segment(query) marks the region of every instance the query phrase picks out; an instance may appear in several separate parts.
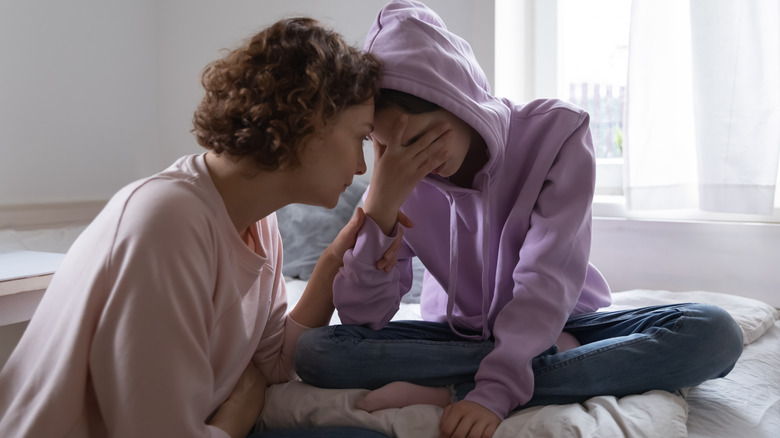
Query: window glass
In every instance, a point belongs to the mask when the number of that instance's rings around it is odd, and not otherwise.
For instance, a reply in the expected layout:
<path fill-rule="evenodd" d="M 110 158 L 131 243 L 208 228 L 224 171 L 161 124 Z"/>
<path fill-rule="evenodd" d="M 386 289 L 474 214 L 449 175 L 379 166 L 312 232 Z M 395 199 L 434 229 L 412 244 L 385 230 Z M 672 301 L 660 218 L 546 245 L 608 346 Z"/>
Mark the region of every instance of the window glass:
<path fill-rule="evenodd" d="M 590 115 L 591 129 L 597 158 L 616 158 L 622 156 L 623 116 L 627 74 L 628 42 L 631 4 L 630 0 L 558 0 L 558 79 L 558 96 L 587 110 Z"/>

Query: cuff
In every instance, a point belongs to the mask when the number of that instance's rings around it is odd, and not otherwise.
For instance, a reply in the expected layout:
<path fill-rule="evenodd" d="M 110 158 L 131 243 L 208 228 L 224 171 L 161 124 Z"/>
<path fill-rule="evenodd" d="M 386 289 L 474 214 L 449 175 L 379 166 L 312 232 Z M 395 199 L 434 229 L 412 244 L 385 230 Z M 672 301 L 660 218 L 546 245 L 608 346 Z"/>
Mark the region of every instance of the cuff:
<path fill-rule="evenodd" d="M 513 409 L 521 404 L 513 402 L 513 398 L 506 387 L 498 382 L 482 383 L 478 382 L 477 387 L 466 395 L 465 400 L 477 403 L 490 410 L 502 419 L 505 419 Z"/>
<path fill-rule="evenodd" d="M 391 232 L 391 236 L 385 235 L 373 219 L 367 216 L 362 227 L 358 234 L 355 246 L 352 252 L 354 258 L 372 265 L 380 258 L 393 242 L 398 235 L 400 225 L 397 221 Z"/>

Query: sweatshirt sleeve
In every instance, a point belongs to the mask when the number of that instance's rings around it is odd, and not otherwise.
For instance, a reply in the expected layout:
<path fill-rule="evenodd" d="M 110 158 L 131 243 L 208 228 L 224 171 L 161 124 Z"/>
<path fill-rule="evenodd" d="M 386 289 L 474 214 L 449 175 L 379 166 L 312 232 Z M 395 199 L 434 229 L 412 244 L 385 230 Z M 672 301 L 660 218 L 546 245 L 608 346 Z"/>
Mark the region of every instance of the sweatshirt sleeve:
<path fill-rule="evenodd" d="M 144 203 L 128 207 L 116 234 L 115 242 L 101 278 L 95 288 L 108 290 L 104 307 L 95 327 L 89 354 L 89 368 L 94 390 L 94 397 L 112 437 L 171 436 L 206 437 L 228 437 L 223 430 L 206 424 L 206 420 L 217 406 L 213 406 L 214 375 L 209 357 L 209 329 L 214 321 L 214 309 L 211 301 L 213 288 L 213 242 L 208 223 L 202 212 L 184 202 L 166 207 L 160 205 L 165 201 L 145 199 Z"/>
<path fill-rule="evenodd" d="M 268 216 L 274 220 L 268 220 L 263 224 L 265 229 L 259 230 L 258 234 L 272 239 L 276 254 L 275 272 L 276 276 L 274 280 L 270 298 L 270 310 L 266 324 L 253 359 L 256 365 L 260 367 L 268 379 L 269 384 L 284 382 L 295 378 L 293 357 L 296 343 L 301 334 L 308 329 L 294 321 L 287 313 L 287 301 L 286 286 L 282 273 L 283 261 L 281 236 L 274 216 Z"/>
<path fill-rule="evenodd" d="M 358 234 L 355 247 L 344 254 L 344 265 L 339 271 L 334 280 L 334 304 L 342 323 L 347 324 L 365 325 L 376 330 L 383 328 L 399 310 L 401 297 L 410 290 L 412 282 L 412 254 L 405 242 L 401 247 L 396 265 L 388 272 L 376 269 L 375 265 L 392 243 L 397 235 L 400 224 L 396 224 L 391 237 L 385 235 L 371 217 L 366 216 L 364 224 Z"/>
<path fill-rule="evenodd" d="M 586 277 L 591 241 L 591 206 L 595 181 L 595 165 L 587 113 L 583 112 L 567 137 L 550 167 L 532 211 L 529 229 L 520 252 L 519 262 L 513 271 L 514 288 L 513 297 L 499 313 L 494 324 L 495 350 L 483 359 L 475 378 L 476 388 L 466 396 L 466 400 L 476 402 L 490 409 L 503 419 L 517 406 L 528 402 L 534 391 L 534 381 L 531 360 L 554 345 L 579 297 Z"/>

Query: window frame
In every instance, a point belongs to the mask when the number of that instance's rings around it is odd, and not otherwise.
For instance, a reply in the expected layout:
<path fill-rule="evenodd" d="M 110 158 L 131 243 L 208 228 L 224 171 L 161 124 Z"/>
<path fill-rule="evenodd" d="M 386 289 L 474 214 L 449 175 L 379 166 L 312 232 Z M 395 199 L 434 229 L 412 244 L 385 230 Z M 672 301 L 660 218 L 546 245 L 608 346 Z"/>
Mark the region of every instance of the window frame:
<path fill-rule="evenodd" d="M 495 86 L 497 94 L 519 102 L 524 102 L 541 97 L 558 97 L 559 69 L 558 0 L 495 0 L 495 61 Z M 623 158 L 597 158 L 596 195 L 593 202 L 593 215 L 603 217 L 673 221 L 684 221 L 695 220 L 727 222 L 780 223 L 780 171 L 776 188 L 775 207 L 772 216 L 706 212 L 698 210 L 682 210 L 634 211 L 627 208 L 623 187 L 624 173 Z M 509 52 L 516 56 L 507 56 Z"/>
<path fill-rule="evenodd" d="M 559 73 L 558 0 L 495 0 L 496 20 L 496 93 L 523 103 L 538 97 L 553 97 L 558 95 Z M 597 195 L 618 196 L 623 195 L 623 158 L 596 158 L 597 173 L 596 190 Z M 518 54 L 514 57 L 506 56 L 507 52 Z"/>

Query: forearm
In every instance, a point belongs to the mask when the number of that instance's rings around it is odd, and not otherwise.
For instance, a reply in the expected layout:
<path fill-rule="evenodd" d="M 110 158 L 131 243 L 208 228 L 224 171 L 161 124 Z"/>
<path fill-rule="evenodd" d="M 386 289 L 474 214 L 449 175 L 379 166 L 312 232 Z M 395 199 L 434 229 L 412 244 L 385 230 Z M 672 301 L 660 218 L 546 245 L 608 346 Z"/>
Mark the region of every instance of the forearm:
<path fill-rule="evenodd" d="M 216 411 L 208 424 L 221 429 L 227 433 L 233 438 L 245 438 L 256 422 L 264 408 L 266 391 L 268 382 L 265 375 L 251 361 L 240 377 L 229 397 Z"/>
<path fill-rule="evenodd" d="M 300 325 L 311 328 L 328 325 L 334 310 L 333 297 L 333 281 L 339 269 L 342 265 L 342 260 L 326 249 L 320 257 L 309 280 L 302 296 L 295 308 L 290 312 L 290 316 Z"/>
<path fill-rule="evenodd" d="M 392 206 L 387 203 L 376 202 L 374 196 L 373 198 L 370 194 L 365 201 L 365 212 L 379 227 L 385 235 L 390 236 L 396 223 L 399 214 L 400 208 Z"/>
<path fill-rule="evenodd" d="M 345 266 L 336 277 L 334 284 L 334 302 L 338 309 L 342 323 L 365 325 L 378 329 L 384 326 L 397 311 L 402 294 L 409 290 L 412 280 L 411 259 L 412 255 L 408 248 L 402 248 L 399 252 L 399 258 L 394 266 L 387 271 L 375 269 L 374 260 L 393 243 L 394 237 L 385 235 L 381 231 L 378 224 L 371 220 L 367 220 L 364 226 L 365 232 L 353 251 L 344 254 Z"/>

